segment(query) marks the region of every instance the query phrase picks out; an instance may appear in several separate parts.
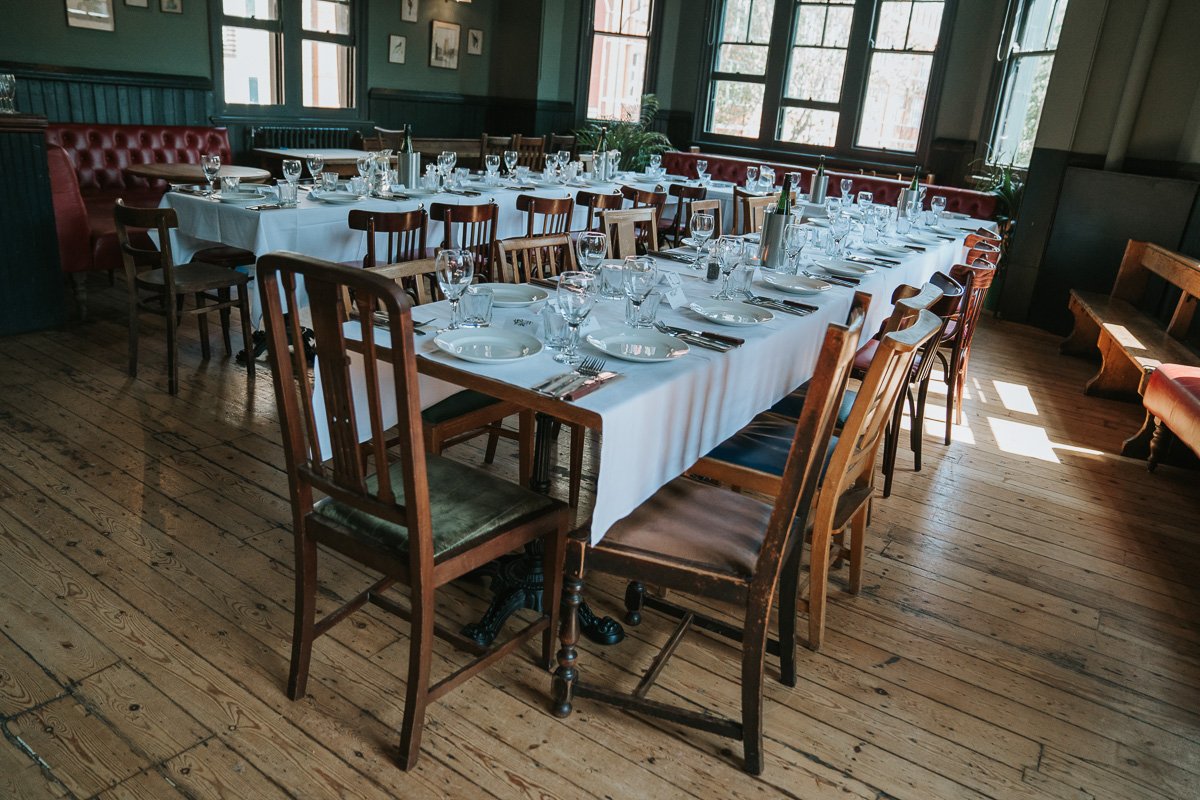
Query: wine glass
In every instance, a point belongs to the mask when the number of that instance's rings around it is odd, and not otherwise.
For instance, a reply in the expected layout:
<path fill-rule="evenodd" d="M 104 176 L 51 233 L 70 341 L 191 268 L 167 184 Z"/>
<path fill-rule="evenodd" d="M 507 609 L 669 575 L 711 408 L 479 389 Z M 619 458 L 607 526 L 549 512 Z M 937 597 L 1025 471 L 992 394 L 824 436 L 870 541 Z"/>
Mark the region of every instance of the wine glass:
<path fill-rule="evenodd" d="M 444 249 L 438 252 L 435 262 L 439 287 L 452 308 L 451 321 L 446 330 L 458 329 L 459 325 L 459 317 L 458 306 L 460 298 L 472 281 L 474 274 L 473 256 L 470 251 L 459 249 Z"/>
<path fill-rule="evenodd" d="M 513 150 L 506 150 L 503 154 L 503 160 L 505 168 L 509 175 L 511 176 L 517 164 L 519 156 L 517 151 Z"/>
<path fill-rule="evenodd" d="M 221 167 L 221 160 L 219 155 L 215 154 L 206 154 L 201 156 L 200 161 L 200 165 L 208 186 L 206 192 L 207 195 L 211 195 L 213 190 L 212 185 L 216 178 Z"/>
<path fill-rule="evenodd" d="M 576 271 L 568 271 L 560 274 L 556 294 L 556 298 L 559 311 L 566 321 L 569 328 L 569 335 L 566 347 L 553 357 L 556 362 L 572 365 L 580 363 L 582 359 L 578 352 L 579 327 L 595 305 L 597 295 L 594 291 L 595 276 L 586 272 Z"/>
<path fill-rule="evenodd" d="M 732 299 L 728 291 L 729 279 L 732 272 L 740 262 L 743 251 L 743 243 L 740 237 L 724 235 L 717 240 L 715 251 L 723 278 L 721 289 L 714 295 L 713 299 L 727 300 Z"/>
<path fill-rule="evenodd" d="M 770 192 L 774 188 L 775 182 L 775 171 L 770 167 L 764 165 L 759 167 L 759 182 L 758 187 L 761 192 Z"/>
<path fill-rule="evenodd" d="M 798 259 L 803 249 L 807 245 L 809 237 L 809 229 L 802 225 L 793 223 L 785 226 L 783 241 L 784 249 L 787 256 L 790 270 L 795 273 L 798 267 Z"/>
<path fill-rule="evenodd" d="M 834 247 L 834 255 L 839 257 L 843 255 L 843 241 L 850 232 L 851 228 L 851 221 L 849 216 L 843 214 L 832 220 L 831 219 L 830 230 L 832 236 Z"/>
<path fill-rule="evenodd" d="M 656 175 L 662 163 L 662 158 L 661 154 L 655 153 L 649 156 L 649 165 Z"/>
<path fill-rule="evenodd" d="M 852 195 L 853 183 L 852 179 L 844 178 L 840 180 L 841 197 L 849 197 Z"/>
<path fill-rule="evenodd" d="M 699 180 L 703 182 L 707 172 L 708 162 L 704 159 L 698 159 L 695 163 L 698 181 Z"/>
<path fill-rule="evenodd" d="M 560 165 L 564 167 L 571 162 L 571 156 L 570 151 L 566 150 L 560 150 L 557 154 Z"/>
<path fill-rule="evenodd" d="M 759 170 L 757 166 L 749 166 L 746 170 L 746 188 L 752 190 L 756 188 L 759 175 Z"/>
<path fill-rule="evenodd" d="M 324 167 L 324 157 L 319 154 L 309 154 L 306 158 L 306 163 L 307 169 L 315 185 L 317 181 L 317 177 L 322 171 Z"/>
<path fill-rule="evenodd" d="M 825 197 L 825 206 L 827 214 L 830 219 L 841 215 L 843 209 L 839 198 L 831 197 Z"/>
<path fill-rule="evenodd" d="M 587 231 L 580 235 L 576 244 L 579 263 L 586 272 L 593 275 L 597 273 L 607 252 L 607 237 L 605 233 L 594 231 Z"/>
<path fill-rule="evenodd" d="M 373 165 L 374 160 L 372 154 L 368 153 L 357 158 L 355 164 L 359 177 L 366 178 Z"/>
<path fill-rule="evenodd" d="M 934 219 L 934 224 L 940 224 L 942 216 L 946 210 L 947 198 L 941 195 L 932 197 L 930 204 Z"/>
<path fill-rule="evenodd" d="M 865 208 L 873 204 L 873 193 L 868 191 L 860 191 L 857 195 L 857 202 L 860 207 Z"/>
<path fill-rule="evenodd" d="M 282 171 L 286 181 L 292 184 L 297 184 L 302 173 L 302 165 L 300 159 L 284 159 L 282 162 Z"/>
<path fill-rule="evenodd" d="M 700 260 L 703 255 L 705 246 L 714 233 L 715 221 L 713 214 L 702 212 L 694 212 L 691 216 L 689 222 L 689 230 L 691 237 L 696 243 L 697 254 L 692 263 L 695 268 L 701 268 Z"/>
<path fill-rule="evenodd" d="M 495 181 L 498 172 L 500 167 L 501 157 L 497 154 L 489 154 L 485 156 L 485 167 L 489 181 Z"/>
<path fill-rule="evenodd" d="M 641 320 L 640 308 L 642 304 L 657 285 L 659 277 L 657 267 L 651 258 L 644 256 L 627 256 L 624 260 L 624 264 L 622 272 L 623 286 L 626 297 L 635 308 L 633 319 Z"/>

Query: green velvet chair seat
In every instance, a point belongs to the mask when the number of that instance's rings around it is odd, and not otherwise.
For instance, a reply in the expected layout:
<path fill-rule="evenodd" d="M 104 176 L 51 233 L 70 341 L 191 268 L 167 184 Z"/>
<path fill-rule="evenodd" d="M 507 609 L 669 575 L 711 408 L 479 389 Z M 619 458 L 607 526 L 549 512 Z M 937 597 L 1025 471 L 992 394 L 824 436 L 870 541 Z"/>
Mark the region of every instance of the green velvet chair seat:
<path fill-rule="evenodd" d="M 796 429 L 796 422 L 764 414 L 758 416 L 739 432 L 710 451 L 705 458 L 772 475 L 782 476 Z M 834 435 L 825 456 L 823 464 L 827 465 L 838 440 Z"/>
<path fill-rule="evenodd" d="M 554 506 L 555 500 L 471 467 L 431 454 L 426 460 L 435 560 L 481 538 Z M 327 497 L 315 505 L 313 514 L 351 530 L 365 541 L 401 559 L 408 557 L 408 532 L 406 528 Z M 403 472 L 398 462 L 389 469 L 392 487 L 399 504 L 404 502 Z M 378 475 L 372 475 L 366 480 L 372 492 L 378 487 Z"/>
<path fill-rule="evenodd" d="M 497 404 L 500 400 L 472 390 L 464 390 L 444 399 L 425 409 L 421 413 L 422 419 L 429 424 L 439 424 L 463 415 Z"/>
<path fill-rule="evenodd" d="M 807 389 L 807 383 L 805 385 L 788 395 L 770 408 L 770 413 L 791 419 L 798 419 L 805 401 Z M 848 420 L 856 397 L 856 391 L 848 388 L 843 395 L 842 401 L 839 407 L 836 425 L 838 429 L 844 426 Z"/>

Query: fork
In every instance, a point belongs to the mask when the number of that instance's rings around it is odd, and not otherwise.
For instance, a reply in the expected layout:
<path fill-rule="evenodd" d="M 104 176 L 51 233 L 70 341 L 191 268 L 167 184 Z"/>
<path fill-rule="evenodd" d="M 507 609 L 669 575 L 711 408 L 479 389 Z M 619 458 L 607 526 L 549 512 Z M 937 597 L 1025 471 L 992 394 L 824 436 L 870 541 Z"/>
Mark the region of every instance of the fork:
<path fill-rule="evenodd" d="M 562 385 L 564 381 L 571 383 L 581 377 L 595 377 L 586 373 L 594 371 L 596 375 L 603 368 L 604 360 L 596 357 L 588 356 L 572 371 L 555 376 L 532 388 L 541 394 L 554 395 L 554 389 Z"/>
<path fill-rule="evenodd" d="M 574 391 L 591 380 L 599 377 L 604 370 L 606 359 L 595 357 L 587 357 L 575 370 L 577 377 L 573 378 L 564 386 L 556 387 L 556 390 L 552 393 L 555 399 L 560 399 Z"/>

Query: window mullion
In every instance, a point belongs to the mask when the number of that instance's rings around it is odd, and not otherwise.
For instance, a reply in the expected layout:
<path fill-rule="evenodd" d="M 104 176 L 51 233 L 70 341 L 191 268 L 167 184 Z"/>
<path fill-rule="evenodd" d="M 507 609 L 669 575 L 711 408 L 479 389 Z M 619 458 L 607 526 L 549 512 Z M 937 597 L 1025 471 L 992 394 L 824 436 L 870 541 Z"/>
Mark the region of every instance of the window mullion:
<path fill-rule="evenodd" d="M 836 148 L 840 152 L 848 152 L 853 148 L 859 127 L 866 82 L 873 50 L 871 44 L 872 32 L 877 37 L 877 14 L 882 12 L 876 9 L 877 4 L 857 3 L 854 11 L 842 90 L 841 109 Z"/>
<path fill-rule="evenodd" d="M 792 0 L 777 0 L 774 7 L 767 61 L 759 143 L 764 146 L 773 146 L 778 140 L 780 111 L 791 41 L 791 32 L 794 27 L 797 4 Z"/>

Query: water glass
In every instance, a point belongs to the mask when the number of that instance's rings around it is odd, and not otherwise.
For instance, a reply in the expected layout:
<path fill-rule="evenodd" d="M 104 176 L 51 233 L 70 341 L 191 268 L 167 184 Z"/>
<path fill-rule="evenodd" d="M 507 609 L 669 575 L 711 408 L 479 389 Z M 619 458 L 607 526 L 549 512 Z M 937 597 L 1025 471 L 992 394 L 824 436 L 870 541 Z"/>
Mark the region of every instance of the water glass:
<path fill-rule="evenodd" d="M 726 288 L 729 299 L 741 299 L 749 296 L 756 264 L 744 263 L 735 267 L 729 274 Z"/>
<path fill-rule="evenodd" d="M 842 205 L 839 198 L 831 197 L 827 196 L 824 203 L 828 217 L 832 219 L 832 218 L 841 214 L 842 210 Z"/>
<path fill-rule="evenodd" d="M 443 295 L 451 303 L 452 315 L 448 329 L 460 328 L 459 315 L 459 305 L 460 299 L 472 281 L 474 274 L 474 261 L 471 252 L 467 250 L 446 248 L 438 252 L 435 262 L 437 273 L 437 281 Z"/>
<path fill-rule="evenodd" d="M 348 182 L 348 187 L 349 191 L 359 197 L 365 197 L 369 189 L 369 185 L 366 178 L 358 176 L 353 176 Z"/>
<path fill-rule="evenodd" d="M 277 184 L 278 201 L 280 206 L 286 208 L 296 207 L 298 203 L 297 183 L 286 181 Z"/>
<path fill-rule="evenodd" d="M 908 234 L 912 228 L 912 219 L 906 214 L 898 214 L 896 221 L 896 232 L 899 234 Z"/>
<path fill-rule="evenodd" d="M 299 159 L 284 159 L 282 162 L 282 172 L 287 182 L 294 184 L 298 183 L 302 172 L 302 165 Z"/>
<path fill-rule="evenodd" d="M 221 160 L 219 155 L 215 154 L 205 154 L 200 157 L 201 169 L 206 180 L 209 185 L 208 190 L 211 194 L 211 187 L 218 174 L 221 167 Z"/>
<path fill-rule="evenodd" d="M 462 294 L 460 302 L 460 327 L 477 328 L 489 326 L 492 320 L 494 297 L 493 291 L 490 287 L 479 285 L 472 285 Z"/>
<path fill-rule="evenodd" d="M 500 168 L 501 158 L 499 154 L 489 154 L 485 156 L 485 168 L 490 182 L 494 181 Z"/>
<path fill-rule="evenodd" d="M 868 209 L 864 215 L 863 226 L 863 234 L 862 238 L 864 243 L 877 243 L 880 239 L 880 228 L 879 215 L 872 209 Z"/>
<path fill-rule="evenodd" d="M 793 223 L 785 226 L 784 231 L 783 243 L 790 270 L 795 272 L 800 254 L 808 241 L 809 229 L 800 224 Z"/>
<path fill-rule="evenodd" d="M 654 326 L 658 309 L 664 296 L 658 291 L 651 291 L 639 304 L 635 304 L 632 299 L 626 298 L 625 317 L 626 325 L 636 328 L 650 328 Z"/>
<path fill-rule="evenodd" d="M 522 165 L 515 168 L 515 173 L 517 181 L 523 183 L 529 179 L 530 169 L 527 165 Z"/>
<path fill-rule="evenodd" d="M 239 189 L 240 183 L 240 177 L 234 176 L 222 176 L 220 179 L 222 192 L 236 193 Z"/>
<path fill-rule="evenodd" d="M 554 360 L 561 363 L 576 365 L 583 359 L 578 352 L 579 327 L 590 313 L 597 299 L 594 290 L 595 277 L 588 273 L 576 271 L 568 271 L 560 274 L 557 289 L 557 303 L 560 314 L 564 317 L 570 330 L 570 334 L 566 348 L 554 356 Z"/>
<path fill-rule="evenodd" d="M 365 178 L 373 167 L 374 159 L 372 154 L 368 153 L 361 156 L 356 159 L 356 169 L 359 176 Z"/>
<path fill-rule="evenodd" d="M 931 210 L 934 215 L 934 224 L 939 224 L 946 209 L 947 199 L 945 196 L 934 196 L 930 201 Z"/>
<path fill-rule="evenodd" d="M 746 170 L 746 188 L 752 191 L 756 189 L 759 175 L 759 170 L 757 166 L 749 166 Z"/>
<path fill-rule="evenodd" d="M 656 153 L 649 155 L 649 166 L 651 170 L 657 171 L 661 165 L 662 161 L 662 157 L 661 154 Z"/>
<path fill-rule="evenodd" d="M 729 275 L 740 262 L 743 254 L 743 242 L 739 237 L 731 236 L 721 236 L 718 240 L 715 248 L 715 252 L 724 280 L 721 288 L 712 298 L 724 300 L 732 299 L 728 294 Z"/>
<path fill-rule="evenodd" d="M 695 162 L 697 175 L 702 184 L 708 178 L 707 173 L 708 162 L 704 159 L 700 159 Z"/>
<path fill-rule="evenodd" d="M 864 208 L 873 204 L 873 193 L 868 191 L 860 191 L 857 195 L 857 201 L 859 206 Z"/>
<path fill-rule="evenodd" d="M 636 308 L 640 308 L 642 304 L 657 285 L 659 277 L 657 267 L 651 258 L 644 256 L 629 256 L 625 258 L 622 270 L 623 285 L 625 296 Z"/>
<path fill-rule="evenodd" d="M 714 234 L 715 222 L 714 215 L 703 212 L 694 212 L 689 221 L 689 232 L 692 238 L 696 243 L 697 253 L 692 265 L 699 268 L 699 261 L 703 254 L 705 245 Z"/>
<path fill-rule="evenodd" d="M 330 192 L 335 191 L 337 188 L 339 180 L 339 175 L 335 172 L 323 172 L 321 175 L 321 187 L 323 191 Z"/>
<path fill-rule="evenodd" d="M 600 271 L 600 297 L 607 299 L 618 299 L 624 297 L 623 278 L 623 264 L 619 262 L 610 262 L 601 264 Z"/>
<path fill-rule="evenodd" d="M 844 178 L 840 180 L 841 197 L 852 197 L 853 183 L 852 179 Z"/>
<path fill-rule="evenodd" d="M 604 233 L 593 231 L 588 231 L 581 234 L 576 243 L 578 262 L 584 271 L 596 275 L 607 252 L 607 237 Z"/>
<path fill-rule="evenodd" d="M 543 327 L 543 338 L 547 347 L 557 351 L 567 346 L 569 335 L 569 328 L 565 318 L 559 311 L 555 302 L 549 302 L 542 308 L 541 315 Z"/>
<path fill-rule="evenodd" d="M 760 192 L 769 192 L 773 190 L 775 185 L 775 173 L 773 169 L 767 166 L 763 165 L 759 167 L 759 182 L 758 187 Z"/>

